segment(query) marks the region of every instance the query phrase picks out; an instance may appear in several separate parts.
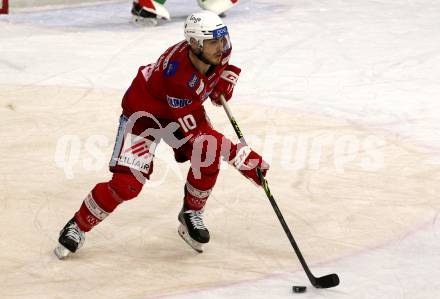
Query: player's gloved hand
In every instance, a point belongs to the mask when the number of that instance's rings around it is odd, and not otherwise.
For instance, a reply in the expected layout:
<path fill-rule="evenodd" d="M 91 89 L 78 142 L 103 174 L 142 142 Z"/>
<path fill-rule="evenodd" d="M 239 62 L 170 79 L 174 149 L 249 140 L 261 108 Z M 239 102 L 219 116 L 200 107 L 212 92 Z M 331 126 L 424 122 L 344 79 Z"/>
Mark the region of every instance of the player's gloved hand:
<path fill-rule="evenodd" d="M 237 67 L 232 65 L 228 65 L 222 73 L 218 82 L 213 90 L 210 95 L 211 100 L 214 105 L 221 106 L 220 95 L 223 94 L 227 102 L 231 99 L 233 92 L 234 87 L 238 80 L 241 69 Z"/>
<path fill-rule="evenodd" d="M 254 151 L 248 146 L 243 146 L 238 149 L 235 158 L 231 162 L 240 172 L 243 175 L 257 185 L 261 187 L 261 183 L 257 174 L 257 167 L 261 169 L 263 176 L 265 176 L 270 166 L 259 154 Z"/>

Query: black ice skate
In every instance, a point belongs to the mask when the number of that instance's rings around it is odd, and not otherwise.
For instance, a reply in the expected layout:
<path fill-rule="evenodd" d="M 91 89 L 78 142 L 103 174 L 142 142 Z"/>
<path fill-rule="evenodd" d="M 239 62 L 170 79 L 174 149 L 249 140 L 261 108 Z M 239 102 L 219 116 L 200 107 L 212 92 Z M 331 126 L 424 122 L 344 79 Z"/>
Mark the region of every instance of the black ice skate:
<path fill-rule="evenodd" d="M 210 238 L 210 235 L 208 230 L 205 226 L 203 222 L 203 210 L 197 211 L 187 209 L 183 207 L 179 214 L 178 219 L 181 223 L 178 229 L 179 235 L 195 250 L 200 253 L 203 252 L 203 245 L 209 242 Z"/>
<path fill-rule="evenodd" d="M 157 25 L 157 15 L 142 8 L 142 6 L 135 2 L 133 2 L 132 10 L 131 10 L 133 22 L 137 23 L 141 23 L 149 26 L 153 26 Z"/>
<path fill-rule="evenodd" d="M 64 227 L 60 232 L 59 240 L 59 244 L 54 250 L 55 255 L 60 259 L 64 259 L 66 257 L 71 253 L 75 253 L 83 244 L 85 239 L 85 234 L 77 225 L 73 217 Z"/>

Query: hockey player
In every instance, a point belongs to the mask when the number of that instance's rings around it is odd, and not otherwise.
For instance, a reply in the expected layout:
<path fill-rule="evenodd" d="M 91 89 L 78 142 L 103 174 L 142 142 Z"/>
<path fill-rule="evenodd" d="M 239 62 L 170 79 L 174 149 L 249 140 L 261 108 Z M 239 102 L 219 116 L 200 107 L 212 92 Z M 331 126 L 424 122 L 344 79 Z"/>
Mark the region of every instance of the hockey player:
<path fill-rule="evenodd" d="M 206 115 L 203 103 L 209 97 L 214 104 L 220 105 L 219 97 L 222 93 L 227 100 L 230 100 L 241 69 L 228 63 L 232 51 L 228 29 L 217 15 L 209 11 L 202 11 L 191 15 L 186 19 L 184 30 L 185 39 L 167 49 L 155 63 L 140 67 L 136 76 L 122 99 L 123 110 L 109 170 L 113 173 L 110 181 L 97 184 L 85 198 L 80 208 L 60 232 L 59 245 L 55 250 L 56 255 L 61 259 L 78 250 L 84 242 L 85 234 L 112 213 L 118 205 L 136 197 L 153 171 L 154 148 L 161 139 L 173 148 L 177 162 L 191 161 L 184 188 L 183 205 L 178 217 L 180 224 L 177 232 L 195 251 L 202 252 L 202 245 L 208 243 L 210 238 L 209 232 L 203 221 L 204 206 L 215 184 L 219 171 L 221 158 L 226 160 L 247 178 L 256 184 L 261 185 L 255 167 L 261 168 L 264 175 L 269 167 L 261 156 L 247 146 L 236 145 L 212 127 Z"/>
<path fill-rule="evenodd" d="M 133 16 L 133 20 L 136 22 L 140 22 L 145 23 L 151 25 L 156 25 L 159 18 L 170 20 L 170 15 L 168 11 L 164 5 L 167 0 L 134 0 L 131 12 Z M 209 10 L 221 16 L 224 16 L 224 12 L 236 5 L 238 2 L 238 0 L 197 0 L 200 7 L 205 10 Z"/>

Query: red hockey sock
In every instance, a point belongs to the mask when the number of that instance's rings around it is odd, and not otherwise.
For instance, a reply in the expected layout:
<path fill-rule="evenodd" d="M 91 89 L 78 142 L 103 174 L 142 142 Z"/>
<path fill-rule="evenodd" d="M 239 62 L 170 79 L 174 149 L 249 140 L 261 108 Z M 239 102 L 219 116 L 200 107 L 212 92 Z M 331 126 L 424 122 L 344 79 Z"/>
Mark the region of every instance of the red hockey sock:
<path fill-rule="evenodd" d="M 80 229 L 86 232 L 91 230 L 95 226 L 103 220 L 120 204 L 124 201 L 129 200 L 137 196 L 141 190 L 143 185 L 132 174 L 119 173 L 115 173 L 109 182 L 97 184 L 84 200 L 80 208 L 75 215 L 75 219 Z"/>
<path fill-rule="evenodd" d="M 210 194 L 214 186 L 219 172 L 217 171 L 214 173 L 203 173 L 200 179 L 196 179 L 193 173 L 192 169 L 190 169 L 187 177 L 187 181 L 185 187 L 185 195 L 184 200 L 185 206 L 189 209 L 197 211 L 203 209 Z"/>

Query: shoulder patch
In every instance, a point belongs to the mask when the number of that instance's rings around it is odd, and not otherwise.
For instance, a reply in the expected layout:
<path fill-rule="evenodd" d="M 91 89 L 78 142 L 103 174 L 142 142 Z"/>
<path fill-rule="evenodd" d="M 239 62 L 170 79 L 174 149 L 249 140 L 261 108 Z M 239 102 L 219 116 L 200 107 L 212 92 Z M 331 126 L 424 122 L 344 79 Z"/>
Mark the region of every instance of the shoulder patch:
<path fill-rule="evenodd" d="M 165 72 L 165 75 L 166 77 L 173 76 L 176 74 L 179 64 L 179 62 L 177 61 L 173 61 L 169 62 Z"/>
<path fill-rule="evenodd" d="M 191 87 L 189 88 L 194 89 L 197 85 L 199 81 L 199 79 L 195 73 L 191 76 L 191 77 L 189 81 L 188 82 L 188 87 Z"/>

